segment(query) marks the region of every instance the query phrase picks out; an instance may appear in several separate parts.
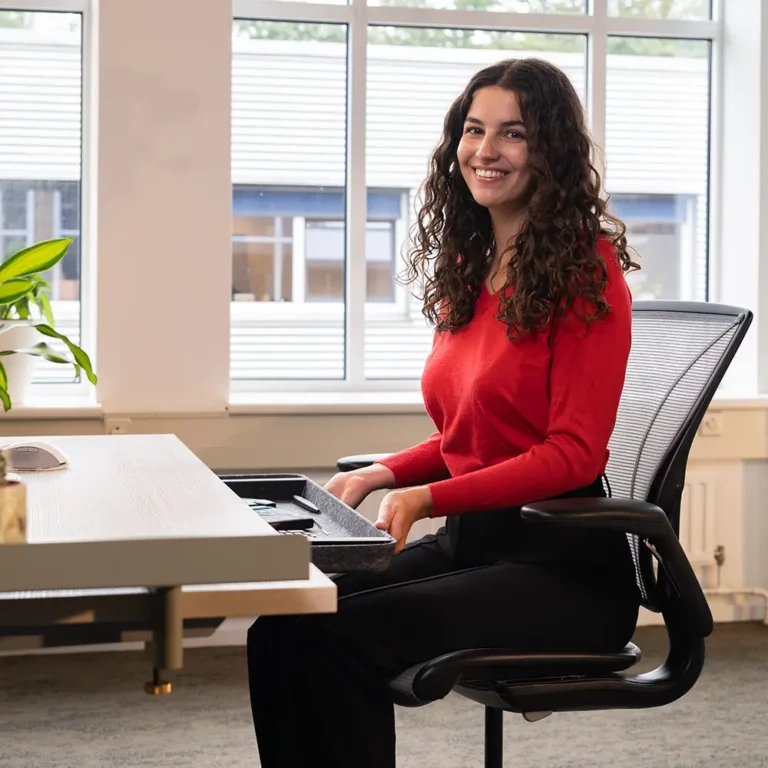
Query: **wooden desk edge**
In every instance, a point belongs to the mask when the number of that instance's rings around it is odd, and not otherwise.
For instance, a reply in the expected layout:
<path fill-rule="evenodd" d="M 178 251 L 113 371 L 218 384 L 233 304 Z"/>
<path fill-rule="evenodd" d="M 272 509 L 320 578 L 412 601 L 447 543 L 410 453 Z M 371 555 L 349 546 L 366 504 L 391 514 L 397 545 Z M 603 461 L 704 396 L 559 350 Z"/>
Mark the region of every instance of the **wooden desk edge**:
<path fill-rule="evenodd" d="M 253 616 L 322 613 L 334 613 L 337 609 L 337 589 L 334 582 L 314 566 L 310 566 L 310 576 L 308 580 L 235 584 L 184 586 L 182 590 L 182 618 L 232 618 Z M 146 621 L 151 618 L 151 596 L 148 591 L 138 589 L 133 592 L 57 596 L 53 593 L 45 593 L 38 596 L 0 599 L 0 637 L 4 628 L 19 627 L 40 627 L 61 624 L 84 624 L 100 622 Z"/>
<path fill-rule="evenodd" d="M 296 581 L 235 585 L 223 585 L 184 587 L 182 591 L 182 611 L 184 618 L 198 618 L 219 617 L 232 618 L 262 615 L 280 615 L 320 613 L 335 613 L 337 609 L 337 588 L 334 582 L 315 567 L 311 566 L 310 577 L 306 582 Z"/>

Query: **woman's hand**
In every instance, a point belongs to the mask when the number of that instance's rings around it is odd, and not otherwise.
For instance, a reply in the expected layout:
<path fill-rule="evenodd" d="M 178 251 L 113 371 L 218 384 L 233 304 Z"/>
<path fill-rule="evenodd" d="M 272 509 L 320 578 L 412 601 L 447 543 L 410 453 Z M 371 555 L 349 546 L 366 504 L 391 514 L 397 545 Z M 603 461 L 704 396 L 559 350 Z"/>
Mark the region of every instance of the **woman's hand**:
<path fill-rule="evenodd" d="M 407 537 L 413 524 L 417 521 L 428 517 L 432 508 L 432 493 L 426 485 L 413 488 L 393 491 L 387 494 L 382 501 L 376 523 L 376 527 L 389 533 L 397 542 L 394 551 L 396 555 L 405 546 Z"/>
<path fill-rule="evenodd" d="M 324 486 L 325 490 L 355 510 L 372 491 L 393 487 L 395 479 L 392 471 L 383 465 L 375 464 L 368 467 L 348 472 L 340 472 L 333 476 Z"/>

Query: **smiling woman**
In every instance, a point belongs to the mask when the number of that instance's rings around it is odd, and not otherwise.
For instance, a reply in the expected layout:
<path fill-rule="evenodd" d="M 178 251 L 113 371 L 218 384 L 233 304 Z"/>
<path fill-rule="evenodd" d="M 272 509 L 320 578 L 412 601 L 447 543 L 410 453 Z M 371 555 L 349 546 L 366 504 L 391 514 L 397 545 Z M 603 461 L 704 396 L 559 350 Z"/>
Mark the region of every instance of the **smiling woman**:
<path fill-rule="evenodd" d="M 507 59 L 480 70 L 448 109 L 441 141 L 432 155 L 410 261 L 410 278 L 426 281 L 425 313 L 437 328 L 421 381 L 425 407 L 437 430 L 429 439 L 358 470 L 334 476 L 325 488 L 335 496 L 357 504 L 374 491 L 390 489 L 381 504 L 376 525 L 397 540 L 395 555 L 386 571 L 359 579 L 353 573 L 337 577 L 340 610 L 328 620 L 303 622 L 270 617 L 259 619 L 249 631 L 248 654 L 252 711 L 263 768 L 319 762 L 340 767 L 393 768 L 396 754 L 393 709 L 386 682 L 426 659 L 470 648 L 506 646 L 522 653 L 552 649 L 577 626 L 585 633 L 576 644 L 586 650 L 621 649 L 631 637 L 638 616 L 634 569 L 624 533 L 544 536 L 521 525 L 520 504 L 562 496 L 604 496 L 603 479 L 627 365 L 631 336 L 631 296 L 623 274 L 631 266 L 620 222 L 606 213 L 580 100 L 565 74 L 547 61 Z M 448 519 L 443 529 L 405 546 L 414 523 L 428 517 Z M 350 726 L 341 740 L 319 710 L 343 716 Z M 311 690 L 332 691 L 332 707 L 312 707 Z M 600 602 L 603 607 L 587 621 L 567 617 L 576 605 L 579 616 Z M 292 731 L 299 720 L 311 736 L 298 745 Z M 298 700 L 314 711 L 311 722 L 302 719 Z M 322 668 L 314 664 L 318 647 L 324 660 Z M 501 276 L 497 295 L 494 274 Z"/>
<path fill-rule="evenodd" d="M 529 166 L 528 145 L 518 97 L 514 92 L 497 86 L 480 88 L 475 94 L 465 122 L 464 131 L 458 147 L 457 156 L 463 177 L 475 202 L 491 211 L 491 217 L 496 219 L 495 230 L 501 242 L 509 242 L 519 233 L 531 188 L 531 174 Z M 491 266 L 487 285 L 493 294 L 501 289 L 507 280 L 501 269 L 502 250 Z"/>
<path fill-rule="evenodd" d="M 624 273 L 637 268 L 628 251 L 624 223 L 608 212 L 581 101 L 566 74 L 553 64 L 537 58 L 504 60 L 479 71 L 452 105 L 446 117 L 442 140 L 433 153 L 414 244 L 410 254 L 406 281 L 425 283 L 424 315 L 439 331 L 463 329 L 472 319 L 484 284 L 500 294 L 500 313 L 511 337 L 520 338 L 527 332 L 543 330 L 554 317 L 573 309 L 588 321 L 605 318 L 609 307 L 604 295 L 608 273 L 598 242 L 609 242 Z"/>

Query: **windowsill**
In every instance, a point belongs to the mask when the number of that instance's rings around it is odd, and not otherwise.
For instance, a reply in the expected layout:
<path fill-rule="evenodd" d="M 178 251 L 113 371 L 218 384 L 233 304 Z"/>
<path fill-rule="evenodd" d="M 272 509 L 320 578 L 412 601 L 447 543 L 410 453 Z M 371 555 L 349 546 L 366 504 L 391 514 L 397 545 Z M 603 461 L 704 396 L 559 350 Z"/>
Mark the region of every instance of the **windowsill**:
<path fill-rule="evenodd" d="M 0 413 L 0 420 L 13 420 L 32 419 L 36 420 L 53 419 L 74 419 L 103 418 L 103 409 L 101 404 L 94 402 L 92 398 L 84 397 L 66 396 L 54 398 L 36 397 L 32 396 L 24 405 L 14 406 L 6 413 Z"/>
<path fill-rule="evenodd" d="M 372 392 L 351 393 L 339 392 L 231 392 L 228 410 L 230 415 L 327 414 L 425 414 L 425 409 L 421 392 Z M 729 395 L 725 393 L 714 398 L 711 404 L 711 409 L 726 410 L 768 409 L 768 395 Z"/>
<path fill-rule="evenodd" d="M 231 394 L 228 409 L 229 416 L 251 415 L 346 414 L 424 414 L 425 410 L 421 393 L 413 391 L 375 392 L 352 393 L 336 392 L 243 392 Z M 103 407 L 88 397 L 65 396 L 56 398 L 32 397 L 24 406 L 15 406 L 7 413 L 0 412 L 0 422 L 12 420 L 81 419 L 102 418 L 104 414 Z M 711 409 L 722 410 L 768 409 L 768 395 L 729 395 L 725 393 L 712 400 Z"/>
<path fill-rule="evenodd" d="M 425 409 L 421 393 L 412 391 L 388 392 L 258 392 L 231 393 L 228 411 L 230 415 L 285 414 L 425 414 Z"/>

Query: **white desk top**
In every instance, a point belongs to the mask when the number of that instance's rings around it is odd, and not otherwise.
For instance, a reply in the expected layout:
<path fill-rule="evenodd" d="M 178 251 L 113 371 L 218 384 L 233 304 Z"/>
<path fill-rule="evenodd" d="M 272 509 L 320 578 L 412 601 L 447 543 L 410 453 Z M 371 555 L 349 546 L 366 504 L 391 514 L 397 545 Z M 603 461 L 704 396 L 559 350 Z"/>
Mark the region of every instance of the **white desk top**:
<path fill-rule="evenodd" d="M 64 470 L 19 474 L 27 488 L 28 529 L 27 540 L 32 543 L 171 537 L 264 536 L 277 535 L 270 526 L 254 513 L 174 435 L 66 436 L 37 438 L 58 447 L 70 461 Z M 34 438 L 5 438 L 3 443 Z"/>
<path fill-rule="evenodd" d="M 71 436 L 38 438 L 57 446 L 71 463 L 65 470 L 21 474 L 27 489 L 27 544 L 4 544 L 0 561 L 0 593 L 33 590 L 87 589 L 306 580 L 309 573 L 310 545 L 303 537 L 279 535 L 232 492 L 225 484 L 173 435 L 124 435 L 116 436 Z M 2 443 L 31 438 L 6 438 Z"/>

